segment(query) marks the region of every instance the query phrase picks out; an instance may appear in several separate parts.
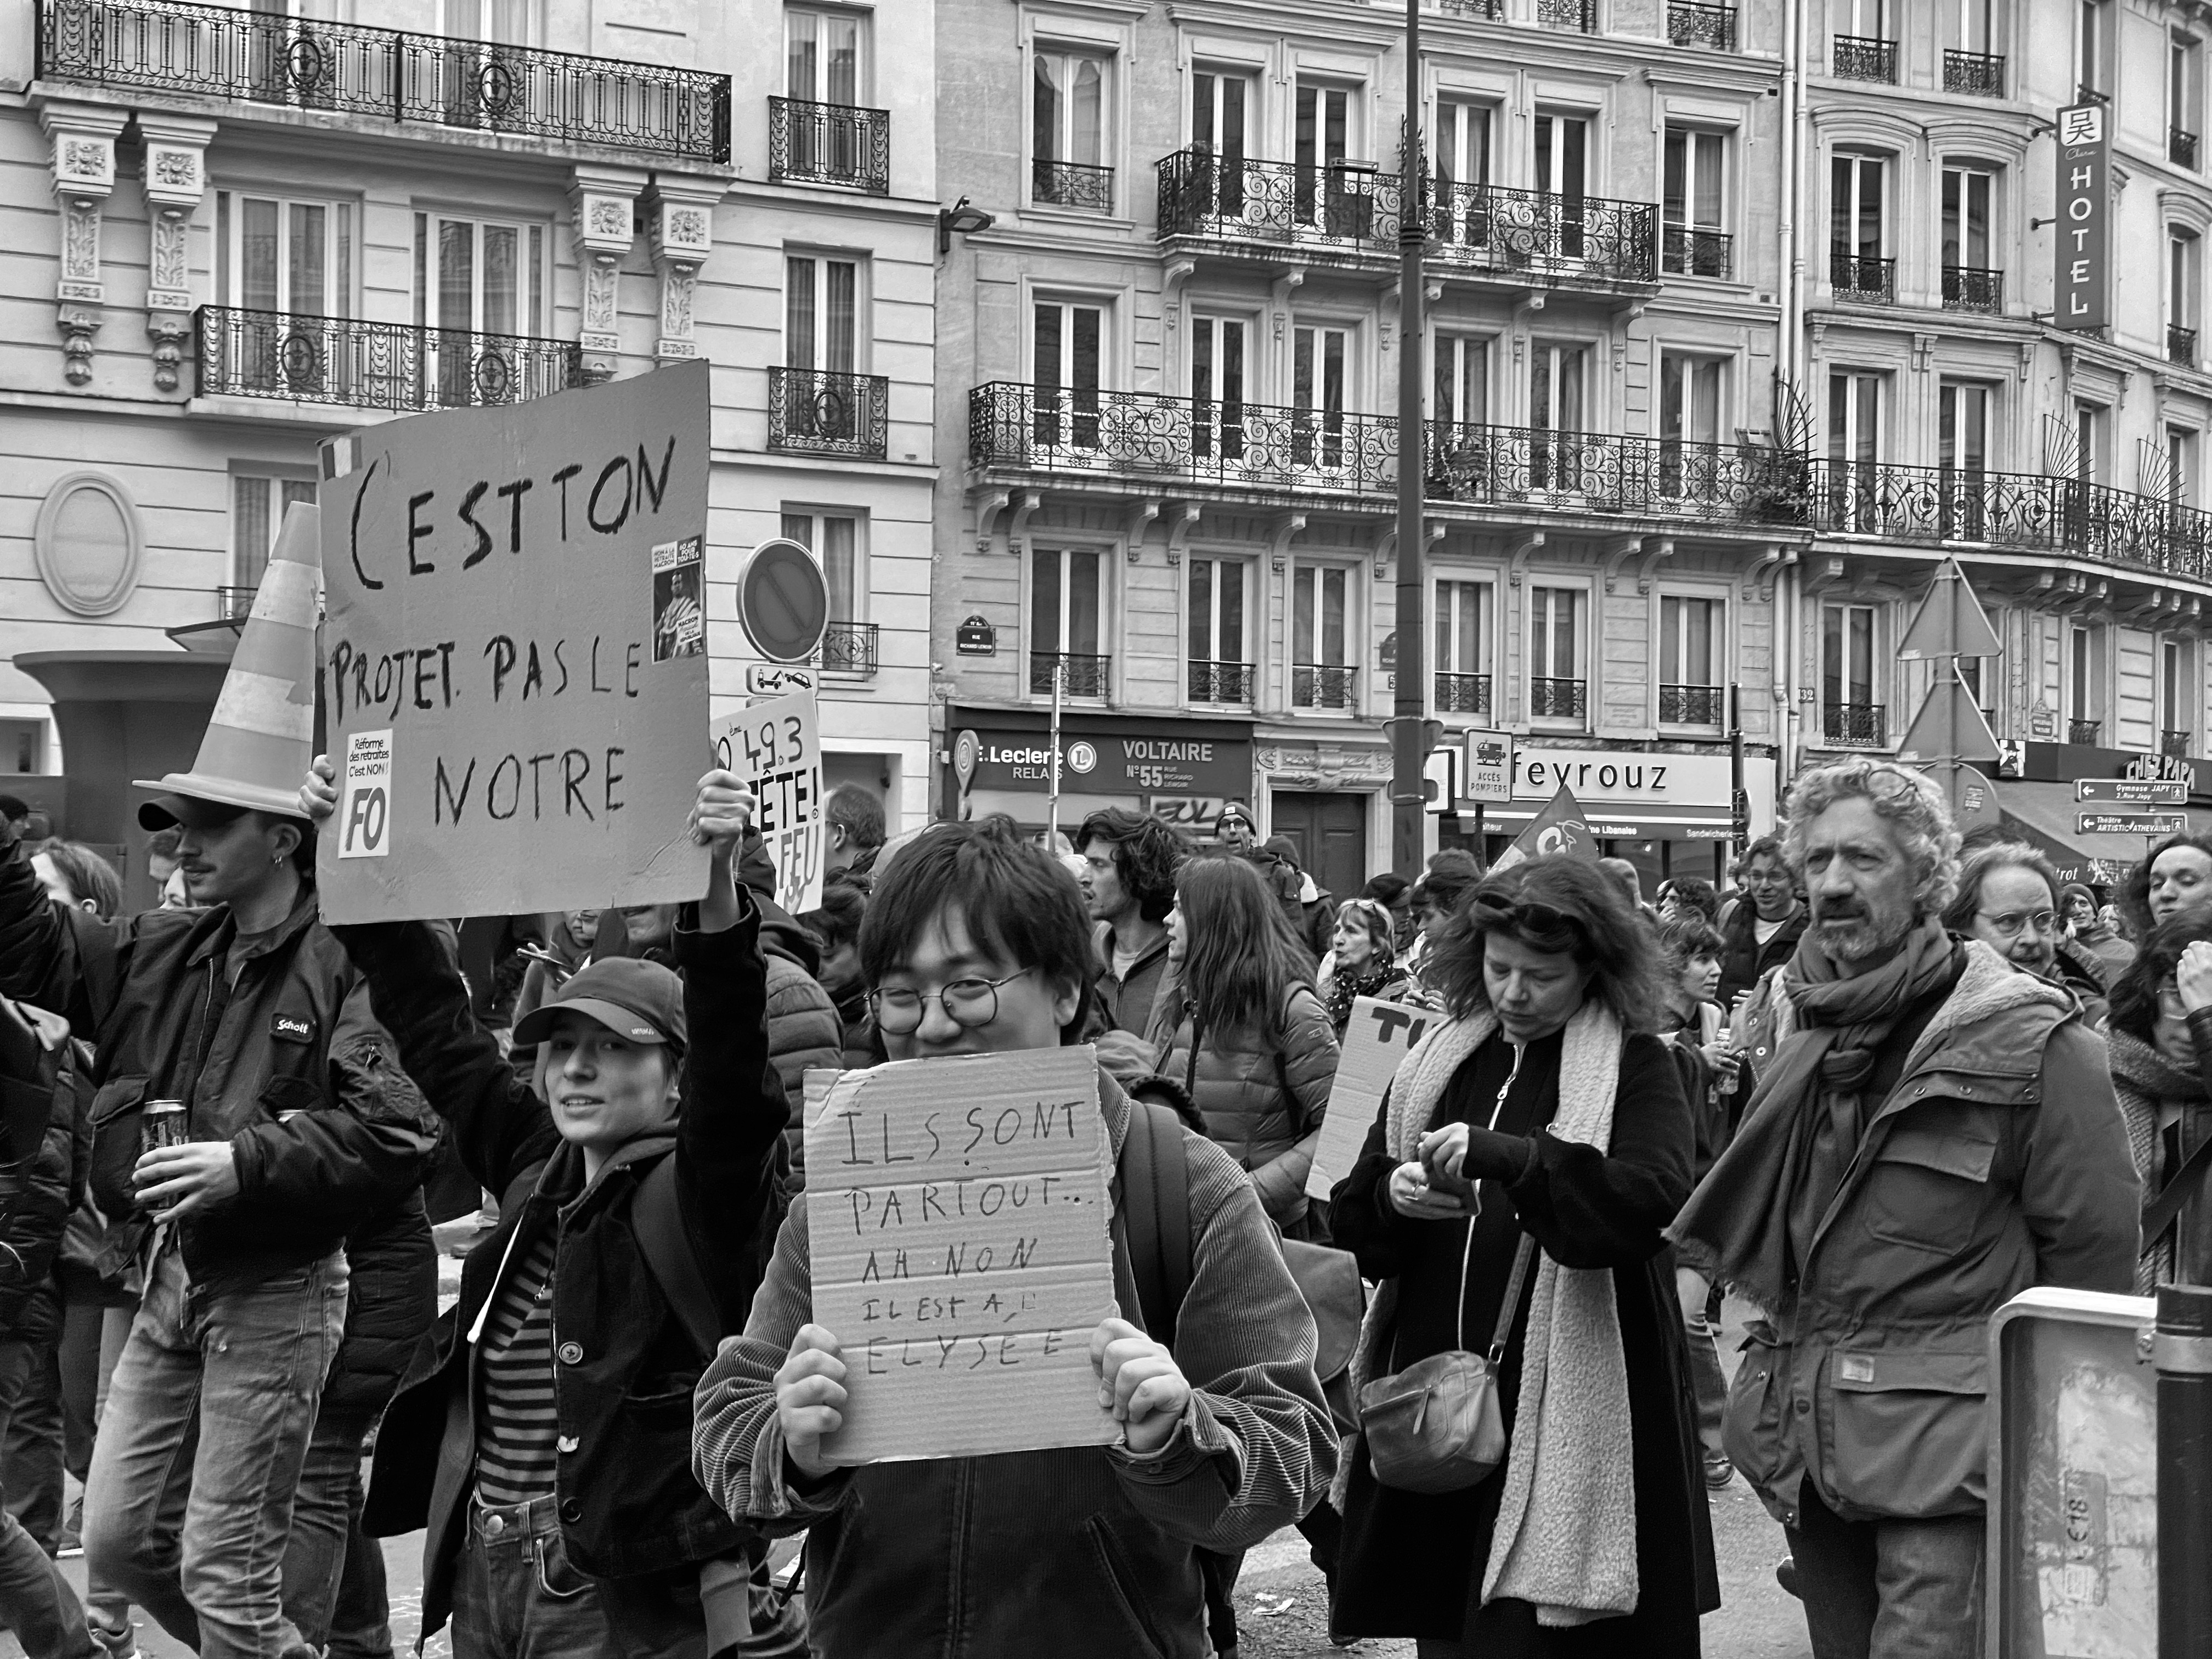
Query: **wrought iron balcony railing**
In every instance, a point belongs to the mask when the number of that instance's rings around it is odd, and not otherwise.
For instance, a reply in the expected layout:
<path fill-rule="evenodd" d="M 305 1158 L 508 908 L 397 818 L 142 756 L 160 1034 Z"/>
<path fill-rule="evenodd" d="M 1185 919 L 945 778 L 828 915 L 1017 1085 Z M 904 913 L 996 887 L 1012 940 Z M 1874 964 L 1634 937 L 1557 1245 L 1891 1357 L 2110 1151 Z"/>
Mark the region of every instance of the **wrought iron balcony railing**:
<path fill-rule="evenodd" d="M 2074 718 L 2068 720 L 2068 741 L 2069 744 L 2094 746 L 2098 743 L 2102 724 L 2101 720 Z"/>
<path fill-rule="evenodd" d="M 1054 690 L 1056 672 L 1060 677 L 1060 688 L 1065 696 L 1103 700 L 1109 690 L 1111 656 L 1034 652 L 1030 653 L 1030 690 L 1033 695 L 1049 696 Z"/>
<path fill-rule="evenodd" d="M 2169 127 L 2167 145 L 2169 159 L 2173 164 L 2192 169 L 2197 167 L 2199 144 L 2198 135 L 2176 127 Z"/>
<path fill-rule="evenodd" d="M 1726 687 L 1698 684 L 1662 684 L 1659 688 L 1659 720 L 1665 724 L 1715 726 L 1722 723 L 1726 692 Z"/>
<path fill-rule="evenodd" d="M 1492 676 L 1485 673 L 1437 672 L 1434 678 L 1434 701 L 1437 714 L 1465 714 L 1487 716 L 1492 711 Z"/>
<path fill-rule="evenodd" d="M 1725 279 L 1732 276 L 1732 234 L 1708 228 L 1666 225 L 1662 232 L 1662 269 L 1666 273 Z"/>
<path fill-rule="evenodd" d="M 1896 82 L 1898 44 L 1893 40 L 1837 34 L 1832 40 L 1831 73 L 1838 78 L 1888 83 Z"/>
<path fill-rule="evenodd" d="M 1436 0 L 1439 10 L 1447 15 L 1464 16 L 1486 21 L 1502 21 L 1505 15 L 1505 0 Z"/>
<path fill-rule="evenodd" d="M 1440 183 L 1433 191 L 1429 258 L 1514 274 L 1527 272 L 1627 283 L 1655 281 L 1658 210 L 1654 204 L 1517 189 L 1492 185 Z"/>
<path fill-rule="evenodd" d="M 2168 757 L 2185 758 L 2188 757 L 2188 746 L 2192 735 L 2191 731 L 2162 730 L 2160 735 L 2159 753 Z"/>
<path fill-rule="evenodd" d="M 1367 163 L 1317 166 L 1215 155 L 1201 146 L 1194 146 L 1164 157 L 1158 164 L 1160 236 L 1195 235 L 1243 240 L 1310 243 L 1396 251 L 1399 183 Z"/>
<path fill-rule="evenodd" d="M 250 614 L 258 586 L 218 586 L 215 590 L 219 620 L 226 621 L 244 619 Z"/>
<path fill-rule="evenodd" d="M 1827 702 L 1823 708 L 1823 735 L 1826 743 L 1838 746 L 1879 747 L 1885 744 L 1885 706 L 1869 703 L 1836 702 Z"/>
<path fill-rule="evenodd" d="M 890 112 L 885 110 L 771 96 L 769 100 L 770 119 L 769 173 L 771 179 L 853 187 L 877 195 L 889 195 Z"/>
<path fill-rule="evenodd" d="M 811 369 L 770 367 L 768 447 L 773 452 L 879 459 L 886 456 L 888 377 Z"/>
<path fill-rule="evenodd" d="M 593 143 L 719 163 L 729 156 L 730 80 L 727 76 L 514 46 L 287 16 L 283 9 L 186 3 L 186 0 L 38 0 L 37 77 L 387 118 L 396 121 Z"/>
<path fill-rule="evenodd" d="M 1031 194 L 1034 203 L 1102 213 L 1111 213 L 1114 204 L 1114 168 L 1066 161 L 1033 160 L 1031 166 Z"/>
<path fill-rule="evenodd" d="M 878 623 L 834 620 L 826 625 L 817 659 L 823 672 L 865 677 L 873 676 L 878 669 Z"/>
<path fill-rule="evenodd" d="M 1565 433 L 1541 428 L 1473 426 L 1430 422 L 1425 495 L 1430 499 L 1486 503 L 1523 502 L 1569 511 L 1740 524 L 1799 525 L 1806 520 L 1809 481 L 1802 456 L 1755 446 L 1709 444 L 1630 434 Z"/>
<path fill-rule="evenodd" d="M 1895 301 L 1896 259 L 1857 254 L 1844 246 L 1831 246 L 1830 281 L 1837 298 L 1888 305 Z"/>
<path fill-rule="evenodd" d="M 1693 0 L 1668 0 L 1668 21 L 1670 43 L 1676 46 L 1698 46 L 1729 52 L 1735 49 L 1737 9 L 1731 6 L 1697 3 Z"/>
<path fill-rule="evenodd" d="M 1356 709 L 1355 685 L 1358 669 L 1350 665 L 1298 664 L 1292 666 L 1291 705 L 1295 708 Z"/>
<path fill-rule="evenodd" d="M 197 310 L 197 394 L 266 398 L 404 412 L 441 407 L 513 404 L 583 384 L 581 351 L 574 342 L 204 305 Z"/>
<path fill-rule="evenodd" d="M 2197 361 L 2197 329 L 2169 323 L 2166 331 L 2166 355 L 2168 361 L 2179 366 L 2196 367 Z"/>
<path fill-rule="evenodd" d="M 2005 56 L 1946 50 L 1943 61 L 1944 86 L 1946 92 L 1990 98 L 2002 98 L 2005 94 Z"/>
<path fill-rule="evenodd" d="M 1538 21 L 1544 27 L 1586 33 L 1595 33 L 1595 0 L 1539 0 Z"/>
<path fill-rule="evenodd" d="M 1580 720 L 1587 717 L 1587 682 L 1580 678 L 1532 678 L 1529 681 L 1529 714 L 1531 719 Z"/>
<path fill-rule="evenodd" d="M 1994 314 L 2002 312 L 2003 274 L 2001 270 L 1946 264 L 1942 270 L 1942 299 L 1944 308 Z"/>
<path fill-rule="evenodd" d="M 1187 665 L 1187 696 L 1192 703 L 1249 705 L 1253 702 L 1257 674 L 1255 664 L 1215 660 L 1190 660 Z"/>

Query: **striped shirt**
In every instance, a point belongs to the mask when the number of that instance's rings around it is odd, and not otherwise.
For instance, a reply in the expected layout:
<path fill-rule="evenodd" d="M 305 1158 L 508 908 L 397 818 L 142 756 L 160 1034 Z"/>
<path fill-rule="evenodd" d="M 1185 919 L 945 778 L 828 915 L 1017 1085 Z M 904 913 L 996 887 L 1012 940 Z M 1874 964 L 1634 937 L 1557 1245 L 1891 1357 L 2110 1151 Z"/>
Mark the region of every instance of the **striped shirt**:
<path fill-rule="evenodd" d="M 553 1492 L 556 1484 L 557 1423 L 554 1386 L 551 1301 L 556 1236 L 549 1228 L 510 1264 L 486 1319 L 478 1356 L 483 1396 L 477 1437 L 477 1486 L 481 1502 L 495 1507 L 519 1504 Z"/>

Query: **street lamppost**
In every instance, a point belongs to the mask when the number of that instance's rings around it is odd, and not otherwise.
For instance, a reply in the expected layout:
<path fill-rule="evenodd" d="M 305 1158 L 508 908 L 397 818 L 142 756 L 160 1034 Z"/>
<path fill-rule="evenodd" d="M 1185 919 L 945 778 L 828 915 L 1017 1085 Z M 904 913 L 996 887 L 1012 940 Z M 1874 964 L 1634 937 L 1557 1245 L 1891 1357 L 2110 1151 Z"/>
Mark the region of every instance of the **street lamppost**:
<path fill-rule="evenodd" d="M 1425 760 L 1431 744 L 1428 718 L 1428 679 L 1425 659 L 1425 550 L 1421 514 L 1425 447 L 1422 413 L 1424 331 L 1423 258 L 1426 233 L 1423 210 L 1419 21 L 1419 0 L 1406 0 L 1406 109 L 1399 212 L 1400 282 L 1398 437 L 1397 575 L 1395 588 L 1395 687 L 1393 719 L 1388 723 L 1391 750 L 1392 868 L 1410 879 L 1420 873 L 1425 847 Z"/>

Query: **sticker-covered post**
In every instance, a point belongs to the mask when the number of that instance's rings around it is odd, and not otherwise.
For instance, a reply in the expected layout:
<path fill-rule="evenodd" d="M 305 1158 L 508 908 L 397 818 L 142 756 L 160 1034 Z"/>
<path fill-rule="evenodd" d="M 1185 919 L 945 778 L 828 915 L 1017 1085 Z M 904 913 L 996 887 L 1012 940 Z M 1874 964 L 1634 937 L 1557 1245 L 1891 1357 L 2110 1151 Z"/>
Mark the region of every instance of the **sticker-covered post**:
<path fill-rule="evenodd" d="M 709 763 L 703 575 L 709 452 L 707 365 L 698 363 L 507 406 L 426 414 L 366 430 L 326 445 L 319 501 L 326 601 L 320 686 L 340 795 L 337 818 L 319 843 L 318 880 L 323 917 L 337 922 L 528 913 L 592 902 L 640 904 L 689 900 L 703 887 L 706 854 L 683 831 L 698 777 Z"/>

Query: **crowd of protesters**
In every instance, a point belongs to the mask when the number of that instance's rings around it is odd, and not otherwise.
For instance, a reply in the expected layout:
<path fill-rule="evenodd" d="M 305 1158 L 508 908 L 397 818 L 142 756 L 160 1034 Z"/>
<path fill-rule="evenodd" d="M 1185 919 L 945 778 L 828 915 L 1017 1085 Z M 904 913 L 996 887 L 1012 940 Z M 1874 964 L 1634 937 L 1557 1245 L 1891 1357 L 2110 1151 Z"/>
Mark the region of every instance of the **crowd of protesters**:
<path fill-rule="evenodd" d="M 313 849 L 336 796 L 325 761 L 285 800 L 164 790 L 143 805 L 163 908 L 129 915 L 113 866 L 0 803 L 0 1033 L 11 1143 L 0 1193 L 0 1613 L 33 1659 L 130 1659 L 140 1617 L 204 1655 L 382 1659 L 392 1651 L 380 1540 L 422 1533 L 422 1632 L 450 1626 L 455 1656 L 1231 1655 L 1241 1553 L 1295 1523 L 1327 1579 L 1333 1636 L 1413 1638 L 1421 1656 L 1692 1655 L 1719 1593 L 1706 1494 L 1741 1478 L 1772 1515 L 1820 1659 L 1981 1653 L 1990 1316 L 2033 1285 L 2134 1293 L 2212 1270 L 2212 837 L 2177 836 L 2100 896 L 2002 833 L 1960 839 L 1940 787 L 1911 767 L 1867 758 L 1809 770 L 1722 884 L 1676 876 L 1645 902 L 1633 866 L 1562 854 L 1482 865 L 1461 848 L 1339 896 L 1234 802 L 1204 842 L 1121 808 L 1091 813 L 1057 853 L 1008 817 L 933 825 L 895 846 L 870 791 L 836 791 L 818 908 L 787 915 L 738 780 L 709 772 L 678 832 L 708 849 L 705 890 L 684 906 L 606 903 L 480 924 L 320 922 Z M 845 1338 L 814 1318 L 801 1127 L 808 1071 L 1092 1043 L 1115 1171 L 1181 1170 L 1188 1281 L 1165 1293 L 1116 1204 L 1114 1312 L 1086 1340 L 1115 1445 L 845 1468 L 823 1455 L 848 1401 Z M 1341 1178 L 1310 1188 L 1341 1048 L 1359 998 L 1414 1006 L 1427 1019 Z M 474 1215 L 454 1301 L 440 1313 L 431 1226 Z M 1731 1376 L 1718 1340 L 1725 1306 L 1747 1333 Z M 1329 1265 L 1366 1292 L 1348 1310 L 1320 1289 Z M 82 1553 L 89 1590 L 80 1599 L 54 1564 Z M 797 1564 L 770 1571 L 775 1540 L 805 1534 Z"/>

